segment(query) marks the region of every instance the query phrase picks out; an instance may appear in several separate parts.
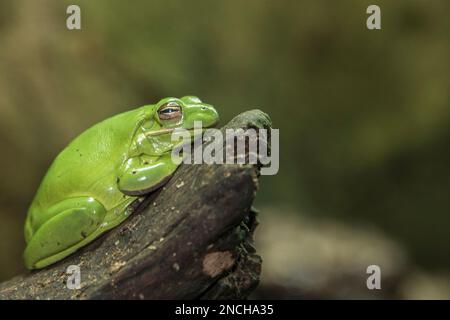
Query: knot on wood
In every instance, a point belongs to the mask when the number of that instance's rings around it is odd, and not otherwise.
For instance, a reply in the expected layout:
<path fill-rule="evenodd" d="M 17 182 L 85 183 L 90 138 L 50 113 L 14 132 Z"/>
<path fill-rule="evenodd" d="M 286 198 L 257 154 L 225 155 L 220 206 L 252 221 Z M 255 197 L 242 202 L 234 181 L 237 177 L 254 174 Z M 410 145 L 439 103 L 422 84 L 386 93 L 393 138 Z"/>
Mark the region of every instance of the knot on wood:
<path fill-rule="evenodd" d="M 213 252 L 206 254 L 203 260 L 203 272 L 209 276 L 213 278 L 219 275 L 233 267 L 235 260 L 231 252 L 229 251 L 220 251 L 216 252 Z"/>

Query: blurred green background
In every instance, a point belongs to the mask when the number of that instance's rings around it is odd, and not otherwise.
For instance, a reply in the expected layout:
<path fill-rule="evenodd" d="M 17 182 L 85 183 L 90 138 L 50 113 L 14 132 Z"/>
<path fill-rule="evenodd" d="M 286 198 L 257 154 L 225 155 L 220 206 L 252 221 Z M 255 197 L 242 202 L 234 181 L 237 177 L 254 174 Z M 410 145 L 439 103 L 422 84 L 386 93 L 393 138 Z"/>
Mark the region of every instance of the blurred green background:
<path fill-rule="evenodd" d="M 114 114 L 170 96 L 197 95 L 218 108 L 223 124 L 240 112 L 257 107 L 270 114 L 281 138 L 280 170 L 277 176 L 263 177 L 256 204 L 264 214 L 277 216 L 280 221 L 287 210 L 301 216 L 331 218 L 352 228 L 361 225 L 374 226 L 403 246 L 415 263 L 433 272 L 450 269 L 450 125 L 450 1 L 418 1 L 404 0 L 376 2 L 382 9 L 382 31 L 369 31 L 366 27 L 366 7 L 373 1 L 286 1 L 264 0 L 229 1 L 114 1 L 0 0 L 0 145 L 1 149 L 0 222 L 0 281 L 22 271 L 21 255 L 24 245 L 22 226 L 28 206 L 40 181 L 52 159 L 72 138 L 96 122 Z M 70 3 L 81 6 L 82 31 L 66 30 L 66 8 Z"/>

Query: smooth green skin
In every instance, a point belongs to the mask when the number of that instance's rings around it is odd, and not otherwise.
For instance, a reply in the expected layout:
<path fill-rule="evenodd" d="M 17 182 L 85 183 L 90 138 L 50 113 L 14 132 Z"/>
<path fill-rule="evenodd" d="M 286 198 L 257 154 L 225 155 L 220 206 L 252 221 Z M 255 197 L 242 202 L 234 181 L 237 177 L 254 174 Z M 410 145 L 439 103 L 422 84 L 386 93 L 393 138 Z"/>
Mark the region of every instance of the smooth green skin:
<path fill-rule="evenodd" d="M 218 114 L 212 106 L 201 102 L 197 97 L 187 96 L 180 99 L 172 98 L 163 99 L 155 105 L 148 105 L 115 116 L 98 123 L 78 136 L 57 156 L 45 176 L 29 209 L 25 225 L 25 238 L 27 245 L 24 254 L 25 265 L 29 269 L 43 268 L 64 258 L 92 241 L 106 231 L 118 225 L 130 215 L 129 205 L 143 195 L 152 191 L 166 182 L 177 168 L 171 159 L 172 142 L 170 133 L 152 136 L 151 133 L 161 129 L 174 128 L 192 129 L 195 121 L 202 121 L 203 127 L 209 127 L 218 123 Z M 170 120 L 160 120 L 157 111 L 160 106 L 171 101 L 176 101 L 182 108 L 182 119 L 177 124 Z"/>

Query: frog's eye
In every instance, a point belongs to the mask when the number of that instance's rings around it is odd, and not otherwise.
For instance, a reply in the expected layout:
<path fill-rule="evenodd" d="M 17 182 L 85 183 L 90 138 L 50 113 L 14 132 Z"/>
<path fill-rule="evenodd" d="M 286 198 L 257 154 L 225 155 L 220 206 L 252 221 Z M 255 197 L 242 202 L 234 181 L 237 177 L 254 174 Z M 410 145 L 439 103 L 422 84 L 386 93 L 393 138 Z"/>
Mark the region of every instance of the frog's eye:
<path fill-rule="evenodd" d="M 157 110 L 158 114 L 160 120 L 172 120 L 181 118 L 182 114 L 182 109 L 180 105 L 176 102 L 168 102 L 159 107 L 158 112 Z"/>

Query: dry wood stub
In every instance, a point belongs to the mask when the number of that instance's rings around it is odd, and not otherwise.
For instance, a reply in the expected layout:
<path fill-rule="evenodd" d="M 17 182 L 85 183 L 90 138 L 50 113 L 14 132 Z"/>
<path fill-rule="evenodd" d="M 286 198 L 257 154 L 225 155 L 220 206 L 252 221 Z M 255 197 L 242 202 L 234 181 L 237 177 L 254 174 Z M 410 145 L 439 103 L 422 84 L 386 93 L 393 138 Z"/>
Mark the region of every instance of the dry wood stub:
<path fill-rule="evenodd" d="M 257 285 L 261 268 L 261 261 L 253 246 L 253 232 L 256 226 L 256 214 L 251 208 L 257 188 L 259 169 L 257 165 L 181 165 L 167 185 L 146 199 L 129 219 L 75 254 L 47 268 L 18 276 L 0 284 L 0 299 L 199 299 L 246 298 Z M 225 128 L 270 128 L 271 124 L 267 115 L 257 109 L 238 115 Z M 66 284 L 68 276 L 65 271 L 69 265 L 79 265 L 81 272 L 81 289 L 69 290 Z"/>

